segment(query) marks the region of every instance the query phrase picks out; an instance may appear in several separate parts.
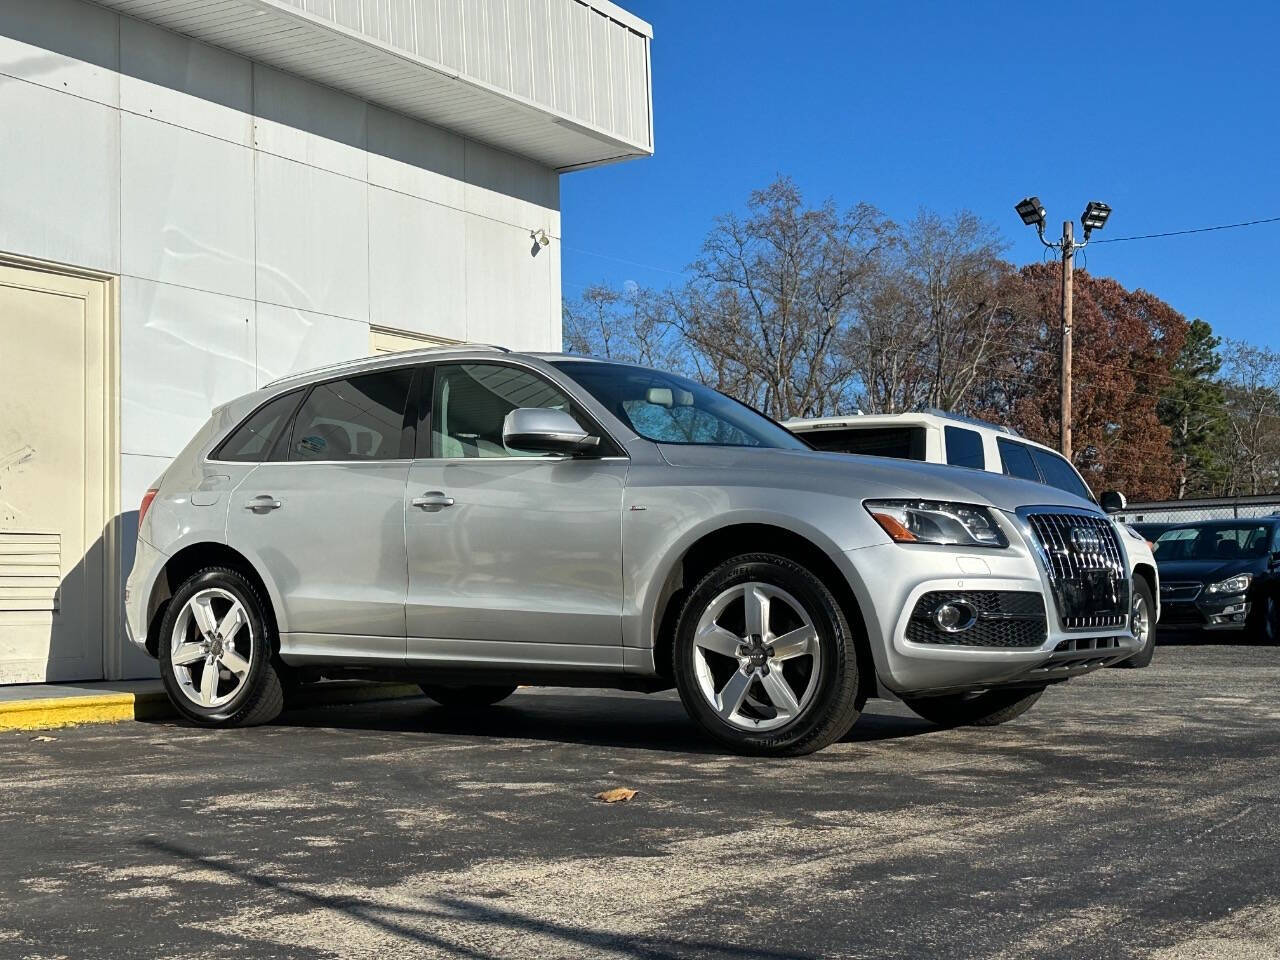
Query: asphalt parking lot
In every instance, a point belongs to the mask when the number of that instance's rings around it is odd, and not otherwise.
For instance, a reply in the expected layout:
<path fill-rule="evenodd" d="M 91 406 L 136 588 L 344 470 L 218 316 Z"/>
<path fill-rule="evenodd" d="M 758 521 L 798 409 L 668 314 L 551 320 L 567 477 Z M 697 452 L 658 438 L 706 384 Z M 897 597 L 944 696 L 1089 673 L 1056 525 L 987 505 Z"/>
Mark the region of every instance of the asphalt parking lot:
<path fill-rule="evenodd" d="M 895 704 L 873 702 L 847 740 L 810 759 L 768 762 L 725 755 L 704 740 L 673 699 L 594 691 L 520 691 L 503 706 L 463 715 L 416 700 L 288 712 L 272 727 L 211 733 L 165 721 L 0 736 L 0 957 L 746 957 L 1036 957 L 1275 958 L 1280 949 L 1280 649 L 1214 644 L 1162 646 L 1150 670 L 1109 670 L 1050 691 L 1027 717 L 997 730 L 938 731 Z M 618 785 L 640 791 L 630 803 L 605 805 L 592 795 Z"/>

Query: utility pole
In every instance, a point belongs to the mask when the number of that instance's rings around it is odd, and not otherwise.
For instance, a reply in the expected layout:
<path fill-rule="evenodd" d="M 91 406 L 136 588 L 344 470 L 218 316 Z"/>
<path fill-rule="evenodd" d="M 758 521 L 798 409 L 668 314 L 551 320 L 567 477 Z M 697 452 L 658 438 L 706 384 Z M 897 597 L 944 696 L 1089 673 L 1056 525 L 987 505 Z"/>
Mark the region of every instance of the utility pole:
<path fill-rule="evenodd" d="M 1069 220 L 1063 222 L 1061 248 L 1062 268 L 1060 390 L 1060 452 L 1070 461 L 1072 457 L 1072 361 L 1073 267 L 1075 247 L 1073 236 L 1073 221 Z"/>
<path fill-rule="evenodd" d="M 1050 242 L 1045 237 L 1046 212 L 1038 197 L 1023 198 L 1015 207 L 1024 224 L 1036 227 L 1040 241 L 1046 247 L 1060 253 L 1062 264 L 1060 382 L 1060 448 L 1063 455 L 1071 461 L 1073 448 L 1072 425 L 1072 341 L 1074 252 L 1088 244 L 1092 230 L 1103 228 L 1112 210 L 1106 203 L 1090 201 L 1081 217 L 1084 240 L 1078 244 L 1074 241 L 1072 220 L 1064 221 L 1061 242 Z"/>

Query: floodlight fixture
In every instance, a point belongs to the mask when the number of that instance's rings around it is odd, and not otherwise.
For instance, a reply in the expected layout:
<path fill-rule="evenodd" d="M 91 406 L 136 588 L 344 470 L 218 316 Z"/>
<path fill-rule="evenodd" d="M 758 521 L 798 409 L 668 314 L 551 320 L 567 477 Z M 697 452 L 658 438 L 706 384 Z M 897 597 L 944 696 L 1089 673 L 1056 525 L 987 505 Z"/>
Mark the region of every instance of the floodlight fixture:
<path fill-rule="evenodd" d="M 1097 201 L 1090 201 L 1087 205 L 1085 210 L 1081 216 L 1081 221 L 1086 239 L 1093 229 L 1103 229 L 1111 213 L 1111 207 L 1107 204 Z"/>
<path fill-rule="evenodd" d="M 1015 205 L 1015 209 L 1025 225 L 1041 227 L 1046 219 L 1046 212 L 1038 197 L 1026 197 Z"/>

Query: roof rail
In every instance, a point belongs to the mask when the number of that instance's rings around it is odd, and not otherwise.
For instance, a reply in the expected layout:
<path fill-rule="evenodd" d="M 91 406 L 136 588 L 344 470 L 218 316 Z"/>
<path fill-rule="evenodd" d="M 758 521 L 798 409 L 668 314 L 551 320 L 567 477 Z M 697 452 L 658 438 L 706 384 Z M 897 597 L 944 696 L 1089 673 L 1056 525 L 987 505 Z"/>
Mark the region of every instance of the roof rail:
<path fill-rule="evenodd" d="M 400 352 L 386 356 L 407 357 L 452 352 L 492 351 L 511 354 L 511 349 L 498 345 L 486 343 L 473 343 L 463 342 L 429 346 Z M 291 381 L 308 377 L 320 372 L 333 372 L 367 363 L 376 357 L 358 357 L 288 374 L 264 384 L 264 388 Z"/>
<path fill-rule="evenodd" d="M 996 430 L 1012 436 L 1021 436 L 1014 428 L 978 418 L 936 408 L 926 408 L 923 412 L 937 417 L 984 427 Z"/>

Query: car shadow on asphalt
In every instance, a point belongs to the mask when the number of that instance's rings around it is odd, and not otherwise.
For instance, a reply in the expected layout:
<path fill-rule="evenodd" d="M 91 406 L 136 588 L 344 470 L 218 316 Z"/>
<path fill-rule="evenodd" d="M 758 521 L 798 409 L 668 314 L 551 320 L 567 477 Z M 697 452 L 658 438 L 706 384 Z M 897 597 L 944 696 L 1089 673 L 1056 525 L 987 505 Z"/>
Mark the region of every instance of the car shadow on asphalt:
<path fill-rule="evenodd" d="M 1220 647 L 1235 646 L 1264 646 L 1264 644 L 1253 642 L 1244 631 L 1175 631 L 1164 628 L 1158 628 L 1156 643 L 1157 647 L 1192 646 Z"/>
<path fill-rule="evenodd" d="M 501 705 L 476 709 L 447 708 L 411 698 L 392 701 L 286 710 L 273 724 L 277 726 L 429 734 L 437 736 L 532 740 L 579 745 L 715 755 L 733 755 L 703 734 L 676 700 L 630 696 L 531 694 L 517 694 Z M 906 738 L 941 731 L 938 727 L 916 717 L 877 712 L 864 712 L 841 743 L 866 743 Z"/>
<path fill-rule="evenodd" d="M 693 956 L 744 958 L 748 960 L 812 960 L 816 954 L 731 944 L 707 939 L 677 938 L 653 934 L 632 936 L 529 916 L 471 899 L 450 895 L 423 895 L 419 904 L 409 906 L 348 895 L 329 895 L 293 881 L 290 877 L 269 873 L 243 865 L 201 855 L 180 842 L 147 837 L 139 845 L 154 854 L 220 874 L 229 881 L 247 884 L 275 895 L 286 897 L 301 907 L 339 914 L 394 939 L 477 960 L 509 955 L 505 948 L 501 954 L 471 947 L 466 941 L 483 942 L 504 934 L 532 936 L 590 953 L 606 951 L 626 956 L 668 960 Z M 231 935 L 254 950 L 266 946 L 260 941 Z M 470 936 L 451 936 L 451 930 L 469 930 Z"/>

